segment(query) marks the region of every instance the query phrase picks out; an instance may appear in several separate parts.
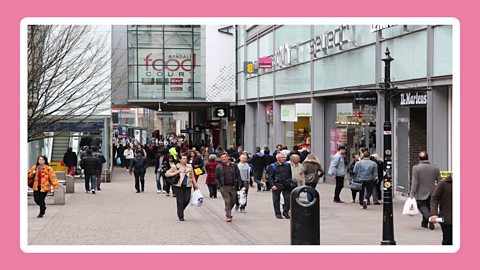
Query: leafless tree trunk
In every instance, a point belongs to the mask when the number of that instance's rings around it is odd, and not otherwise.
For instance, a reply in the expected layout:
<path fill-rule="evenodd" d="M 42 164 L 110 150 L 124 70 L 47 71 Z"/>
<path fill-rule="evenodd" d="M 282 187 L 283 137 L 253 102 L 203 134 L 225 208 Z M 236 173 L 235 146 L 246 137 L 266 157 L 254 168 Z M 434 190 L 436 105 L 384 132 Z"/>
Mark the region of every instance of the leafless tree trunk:
<path fill-rule="evenodd" d="M 46 137 L 45 132 L 56 123 L 68 121 L 74 121 L 81 122 L 103 111 L 110 109 L 109 99 L 111 94 L 111 86 L 110 82 L 112 69 L 111 54 L 106 33 L 102 39 L 92 26 L 66 25 L 30 25 L 28 30 L 28 142 Z"/>

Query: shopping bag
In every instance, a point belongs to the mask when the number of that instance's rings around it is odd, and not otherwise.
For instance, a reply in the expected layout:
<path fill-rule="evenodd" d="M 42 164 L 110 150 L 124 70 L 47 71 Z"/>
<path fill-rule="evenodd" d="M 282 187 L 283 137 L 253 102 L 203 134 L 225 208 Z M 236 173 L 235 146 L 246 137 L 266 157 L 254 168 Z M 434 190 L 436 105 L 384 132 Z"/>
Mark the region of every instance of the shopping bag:
<path fill-rule="evenodd" d="M 193 206 L 202 206 L 203 204 L 203 196 L 200 190 L 198 189 L 197 189 L 192 193 L 191 198 L 190 204 Z"/>
<path fill-rule="evenodd" d="M 403 211 L 403 215 L 407 215 L 412 216 L 419 214 L 419 212 L 416 201 L 414 198 L 408 198 L 404 205 Z"/>
<path fill-rule="evenodd" d="M 120 157 L 117 157 L 116 161 L 116 165 L 121 165 L 121 161 Z"/>
<path fill-rule="evenodd" d="M 246 204 L 247 200 L 247 196 L 245 190 L 245 188 L 241 188 L 241 190 L 239 191 L 237 191 L 237 197 L 238 203 L 240 206 L 244 206 Z"/>

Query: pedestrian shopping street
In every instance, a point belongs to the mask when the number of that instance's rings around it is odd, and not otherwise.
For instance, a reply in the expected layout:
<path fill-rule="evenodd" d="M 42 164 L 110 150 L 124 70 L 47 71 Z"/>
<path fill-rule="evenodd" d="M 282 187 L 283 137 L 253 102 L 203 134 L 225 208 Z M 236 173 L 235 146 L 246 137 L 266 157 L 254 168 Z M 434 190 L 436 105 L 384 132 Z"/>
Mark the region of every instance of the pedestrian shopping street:
<path fill-rule="evenodd" d="M 276 220 L 273 210 L 271 192 L 258 192 L 253 187 L 248 194 L 247 213 L 233 212 L 233 222 L 227 223 L 224 216 L 224 203 L 220 194 L 217 199 L 209 199 L 204 175 L 199 178 L 199 185 L 205 198 L 203 207 L 188 206 L 185 212 L 185 222 L 180 222 L 176 215 L 176 201 L 172 196 L 168 197 L 163 193 L 157 194 L 153 169 L 149 167 L 146 177 L 145 193 L 135 193 L 134 180 L 125 170 L 115 166 L 110 183 L 102 183 L 102 190 L 95 194 L 85 193 L 83 179 L 75 179 L 75 193 L 66 194 L 66 205 L 53 205 L 53 198 L 47 197 L 47 210 L 44 218 L 37 218 L 38 207 L 29 197 L 28 213 L 28 245 L 290 245 L 290 220 Z M 367 210 L 361 210 L 358 204 L 351 203 L 351 191 L 344 187 L 340 198 L 347 203 L 342 204 L 332 203 L 334 184 L 320 184 L 316 187 L 320 194 L 320 237 L 321 245 L 379 245 L 382 238 L 382 205 L 369 205 Z M 394 199 L 394 224 L 396 245 L 440 245 L 442 237 L 441 228 L 437 225 L 434 231 L 420 227 L 421 216 L 405 216 L 401 214 L 405 198 L 397 195 Z"/>

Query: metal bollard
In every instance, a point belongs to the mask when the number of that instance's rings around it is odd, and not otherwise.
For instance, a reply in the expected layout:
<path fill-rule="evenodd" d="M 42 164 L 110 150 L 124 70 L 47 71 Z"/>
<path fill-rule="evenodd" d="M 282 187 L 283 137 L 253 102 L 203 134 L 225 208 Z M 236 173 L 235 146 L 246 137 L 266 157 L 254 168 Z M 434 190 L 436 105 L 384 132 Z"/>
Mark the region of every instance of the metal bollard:
<path fill-rule="evenodd" d="M 320 224 L 319 193 L 314 188 L 307 186 L 301 186 L 294 189 L 291 193 L 290 199 L 291 201 L 291 245 L 320 245 Z M 300 196 L 304 192 L 309 193 L 313 195 L 313 199 L 311 202 L 301 199 Z"/>

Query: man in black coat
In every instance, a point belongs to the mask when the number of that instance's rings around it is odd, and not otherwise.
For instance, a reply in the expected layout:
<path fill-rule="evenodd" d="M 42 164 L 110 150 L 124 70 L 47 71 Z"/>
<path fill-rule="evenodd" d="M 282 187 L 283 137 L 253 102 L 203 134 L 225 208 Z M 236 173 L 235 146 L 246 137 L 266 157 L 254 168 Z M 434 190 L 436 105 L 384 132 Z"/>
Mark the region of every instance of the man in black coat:
<path fill-rule="evenodd" d="M 86 156 L 84 156 L 81 160 L 80 167 L 84 170 L 85 178 L 85 185 L 86 193 L 90 192 L 90 183 L 91 181 L 92 194 L 95 194 L 96 183 L 97 179 L 96 179 L 98 174 L 101 170 L 102 164 L 100 160 L 97 157 L 93 156 L 93 152 L 90 148 L 86 152 Z"/>
<path fill-rule="evenodd" d="M 143 156 L 143 152 L 141 148 L 136 151 L 136 157 L 131 160 L 129 171 L 130 175 L 132 175 L 132 171 L 134 173 L 135 181 L 135 185 L 136 193 L 140 193 L 140 184 L 141 186 L 141 192 L 144 192 L 145 181 L 144 179 L 146 171 L 147 166 L 148 168 L 148 163 L 146 157 Z"/>
<path fill-rule="evenodd" d="M 68 168 L 69 175 L 74 176 L 76 167 L 78 162 L 77 155 L 75 152 L 73 152 L 71 147 L 69 147 L 67 151 L 64 155 L 63 160 L 64 163 Z"/>
<path fill-rule="evenodd" d="M 290 208 L 290 192 L 291 192 L 285 184 L 292 179 L 292 176 L 290 164 L 285 161 L 286 160 L 285 155 L 281 154 L 277 154 L 277 162 L 270 164 L 267 168 L 267 178 L 272 188 L 272 197 L 274 210 L 276 218 L 283 219 L 280 210 L 280 195 L 282 195 L 284 199 L 283 211 L 283 215 L 286 219 L 290 218 L 289 212 Z"/>
<path fill-rule="evenodd" d="M 104 156 L 101 152 L 98 151 L 98 147 L 97 146 L 93 146 L 92 149 L 93 153 L 92 153 L 94 157 L 96 157 L 100 160 L 102 164 L 106 163 L 106 160 Z M 97 177 L 96 186 L 97 190 L 101 190 L 100 186 L 102 181 L 101 175 L 102 169 L 101 167 L 97 175 Z"/>

